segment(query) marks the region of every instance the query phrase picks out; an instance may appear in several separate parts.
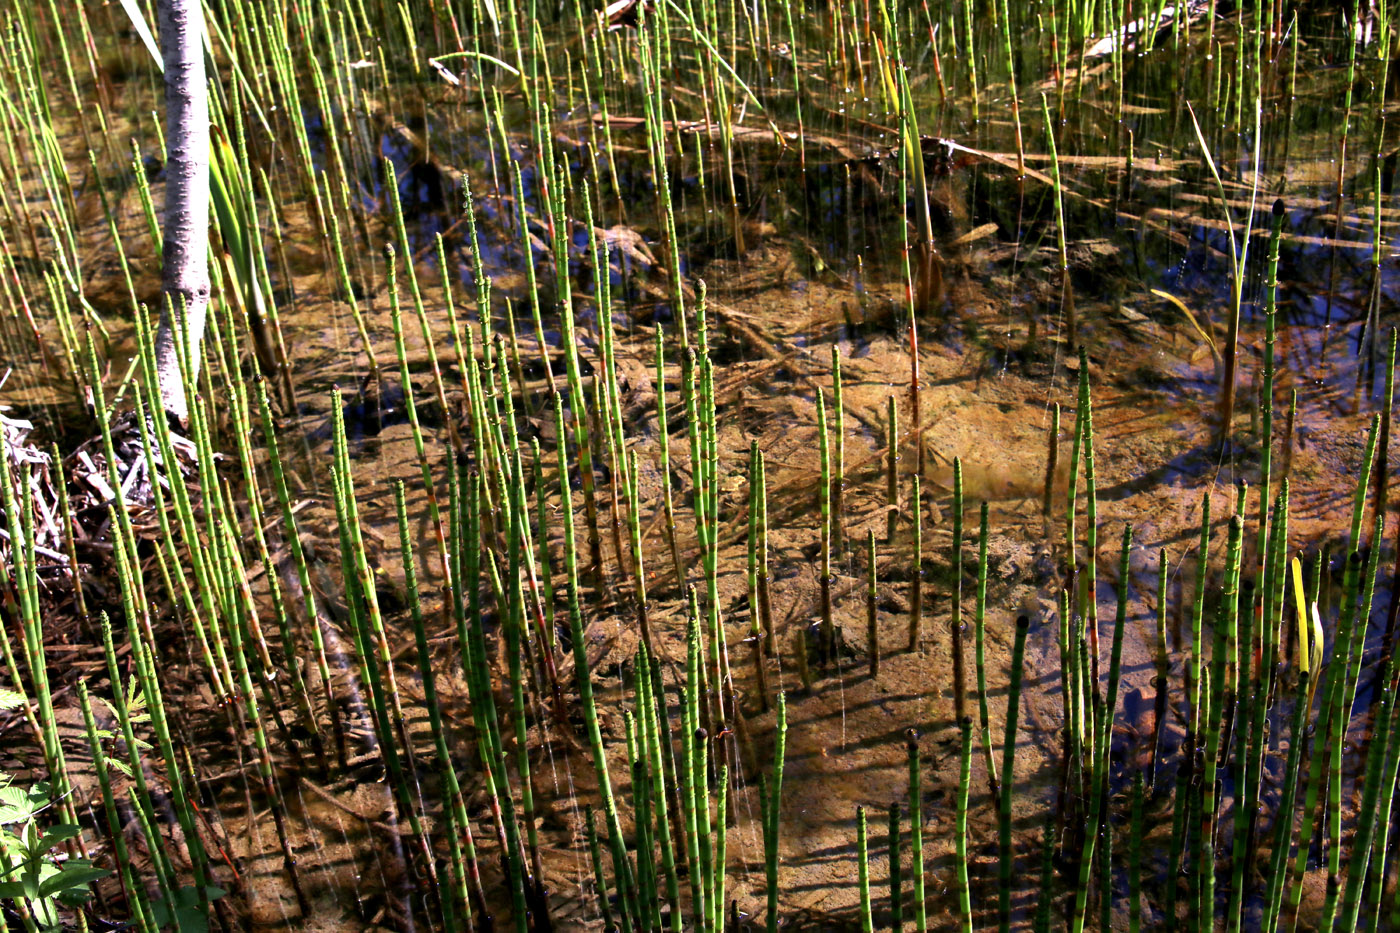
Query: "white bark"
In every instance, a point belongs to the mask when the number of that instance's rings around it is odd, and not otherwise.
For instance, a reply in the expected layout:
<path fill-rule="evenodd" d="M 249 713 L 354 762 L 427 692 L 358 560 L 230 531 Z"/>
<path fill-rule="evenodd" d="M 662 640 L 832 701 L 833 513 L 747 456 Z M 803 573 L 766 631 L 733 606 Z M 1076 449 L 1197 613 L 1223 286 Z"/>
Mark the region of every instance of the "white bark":
<path fill-rule="evenodd" d="M 210 139 L 206 77 L 202 41 L 202 17 L 200 0 L 157 0 L 159 37 L 164 67 L 167 149 L 163 238 L 162 307 L 155 349 L 159 390 L 166 413 L 183 425 L 188 421 L 188 406 L 175 349 L 180 332 L 170 308 L 184 309 L 191 371 L 197 376 L 201 358 L 200 347 L 210 295 L 210 282 L 207 261 L 209 220 L 209 173 Z"/>

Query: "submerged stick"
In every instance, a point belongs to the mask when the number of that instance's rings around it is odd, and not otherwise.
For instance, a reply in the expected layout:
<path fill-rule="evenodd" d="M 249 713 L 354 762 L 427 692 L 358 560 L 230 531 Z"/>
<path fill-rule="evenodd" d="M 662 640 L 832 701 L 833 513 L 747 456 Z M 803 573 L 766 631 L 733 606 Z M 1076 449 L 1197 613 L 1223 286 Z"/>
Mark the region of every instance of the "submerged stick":
<path fill-rule="evenodd" d="M 912 505 L 913 522 L 912 561 L 910 575 L 911 599 L 907 650 L 912 653 L 919 650 L 922 634 L 922 519 L 920 477 L 917 473 L 913 476 Z"/>
<path fill-rule="evenodd" d="M 872 679 L 878 677 L 880 664 L 880 652 L 877 613 L 877 573 L 874 528 L 868 529 L 867 547 L 867 562 L 868 574 L 867 597 L 867 650 L 869 657 L 869 674 Z"/>
<path fill-rule="evenodd" d="M 888 400 L 887 431 L 886 479 L 887 495 L 887 519 L 886 544 L 890 546 L 894 544 L 898 521 L 898 441 L 897 406 L 895 396 L 890 396 Z"/>
<path fill-rule="evenodd" d="M 821 604 L 821 655 L 824 662 L 831 663 L 837 660 L 837 641 L 833 618 L 831 586 L 832 519 L 831 510 L 831 467 L 824 393 L 818 388 L 817 397 L 817 416 L 820 469 L 821 476 L 819 489 L 820 509 L 820 582 Z"/>

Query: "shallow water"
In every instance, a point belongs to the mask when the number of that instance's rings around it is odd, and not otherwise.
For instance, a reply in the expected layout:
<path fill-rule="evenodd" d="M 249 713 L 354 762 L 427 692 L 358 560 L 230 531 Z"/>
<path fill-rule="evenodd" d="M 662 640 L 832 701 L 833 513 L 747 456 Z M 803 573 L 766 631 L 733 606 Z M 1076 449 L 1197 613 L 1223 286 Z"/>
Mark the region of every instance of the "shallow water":
<path fill-rule="evenodd" d="M 966 60 L 942 53 L 943 99 L 924 46 L 910 66 L 942 286 L 916 322 L 919 408 L 911 391 L 909 246 L 921 206 L 902 174 L 898 118 L 886 112 L 868 35 L 857 49 L 836 38 L 826 10 L 798 10 L 801 97 L 792 91 L 793 55 L 735 38 L 737 69 L 764 109 L 734 101 L 732 201 L 721 142 L 690 46 L 676 52 L 667 170 L 692 335 L 695 291 L 704 280 L 719 412 L 720 598 L 744 711 L 729 885 L 742 910 L 758 912 L 764 891 L 754 776 L 768 765 L 772 713 L 759 713 L 747 647 L 746 519 L 748 446 L 756 441 L 768 464 L 774 609 L 781 641 L 820 615 L 815 408 L 819 389 L 830 405 L 832 346 L 842 357 L 845 475 L 841 523 L 848 545 L 834 559 L 837 620 L 853 652 L 801 694 L 790 651 L 779 654 L 775 682 L 791 692 L 783 825 L 783 910 L 793 929 L 855 929 L 854 808 L 883 808 L 905 796 L 905 729 L 922 735 L 930 911 L 940 928 L 955 921 L 951 804 L 959 764 L 953 718 L 950 603 L 960 589 L 970 662 L 978 502 L 989 503 L 988 696 L 998 750 L 1015 617 L 1031 616 L 1017 746 L 1015 834 L 1024 870 L 1039 869 L 1040 820 L 1058 804 L 1063 707 L 1057 598 L 1065 583 L 1064 520 L 1078 363 L 1069 341 L 1087 348 L 1093 392 L 1099 523 L 1098 638 L 1107 646 L 1121 587 L 1128 595 L 1121 709 L 1114 733 L 1114 821 L 1125 823 L 1132 772 L 1150 765 L 1159 548 L 1167 553 L 1172 690 L 1178 689 L 1189 644 L 1200 498 L 1210 495 L 1215 526 L 1207 582 L 1212 620 L 1234 483 L 1258 485 L 1264 268 L 1271 205 L 1282 199 L 1273 465 L 1292 482 L 1289 551 L 1309 557 L 1327 548 L 1335 619 L 1351 495 L 1371 416 L 1383 404 L 1384 355 L 1397 289 L 1385 225 L 1396 217 L 1395 161 L 1375 92 L 1382 65 L 1359 52 L 1346 161 L 1339 163 L 1346 52 L 1337 17 L 1317 12 L 1296 24 L 1262 74 L 1235 67 L 1236 19 L 1220 19 L 1211 56 L 1200 20 L 1179 38 L 1058 73 L 1029 31 L 1015 52 L 1022 156 L 998 32 L 978 20 L 979 119 L 972 119 Z M 365 131 L 394 167 L 451 409 L 461 397 L 442 290 L 447 279 L 463 326 L 480 327 L 478 260 L 492 287 L 488 327 L 503 334 L 512 315 L 524 364 L 517 399 L 523 434 L 555 447 L 543 356 L 560 373 L 558 297 L 530 110 L 507 84 L 504 149 L 473 91 L 411 81 L 405 68 Z M 638 86 L 620 56 L 634 32 L 608 35 L 619 56 L 608 76 L 611 150 L 594 152 L 606 129 L 580 102 L 578 49 L 565 32 L 550 60 L 555 77 L 554 144 L 573 186 L 569 268 L 586 365 L 599 366 L 597 282 L 577 201 L 585 181 L 596 196 L 594 226 L 606 234 L 627 444 L 637 452 L 653 625 L 666 666 L 685 665 L 684 610 L 658 515 L 662 483 L 688 488 L 689 458 L 677 384 L 668 385 L 673 478 L 659 473 L 653 346 L 655 328 L 678 332 Z M 311 209 L 285 154 L 272 153 L 284 243 L 266 245 L 298 402 L 283 425 L 319 561 L 335 564 L 334 506 L 328 491 L 330 389 L 367 386 L 368 366 L 338 277 L 326 265 Z M 398 872 L 376 801 L 337 789 L 298 804 L 297 842 L 320 903 L 368 919 L 386 910 L 404 927 L 431 908 Z M 405 480 L 423 590 L 442 580 L 396 373 L 378 396 L 347 405 L 359 506 L 388 592 L 402 577 L 390 481 Z M 587 760 L 542 733 L 534 767 L 559 928 L 602 928 L 579 844 L 579 801 L 594 799 Z M 247 873 L 251 922 L 275 927 L 296 910 L 269 825 L 233 782 L 211 789 Z M 616 782 L 624 784 L 622 687 L 638 639 L 625 601 L 590 592 L 586 636 Z M 351 275 L 380 365 L 395 370 L 381 245 L 392 237 L 380 175 L 360 172 L 352 200 L 365 208 L 367 240 L 350 230 Z M 995 915 L 995 812 L 979 743 L 972 762 L 973 901 L 982 924 Z M 1242 295 L 1235 418 L 1222 444 L 1217 404 L 1223 372 L 1202 334 L 1224 350 L 1231 297 L 1231 232 L 1240 244 L 1251 227 Z M 443 497 L 449 414 L 435 408 L 427 343 L 406 312 L 408 369 Z M 73 410 L 69 384 L 17 360 L 9 397 L 57 434 Z M 902 652 L 912 577 L 910 475 L 923 463 L 923 650 Z M 879 679 L 865 676 L 864 536 L 876 529 L 885 657 Z M 885 543 L 885 411 L 894 396 L 902 429 L 900 529 Z M 1367 633 L 1359 704 L 1367 704 L 1391 595 L 1388 546 Z M 90 292 L 124 295 L 99 218 L 84 233 Z M 476 767 L 464 681 L 444 675 L 439 686 L 462 760 Z M 1174 779 L 1185 730 L 1178 693 L 1164 734 L 1155 805 Z M 960 587 L 952 565 L 952 458 L 961 458 L 966 507 Z M 1062 278 L 1043 95 L 1053 115 L 1069 272 Z M 1051 514 L 1041 514 L 1053 406 L 1064 409 Z M 134 345 L 126 322 L 112 319 L 111 372 L 124 373 Z M 1194 112 L 1232 208 L 1230 231 L 1193 128 Z M 1259 122 L 1227 92 L 1238 74 L 1262 90 Z M 143 227 L 139 203 L 130 189 L 117 200 L 124 241 Z M 393 648 L 412 660 L 412 632 L 403 610 L 390 619 Z M 470 179 L 476 209 L 476 250 L 461 219 L 464 179 Z M 323 118 L 307 112 L 316 165 L 328 164 Z M 154 250 L 135 261 L 139 292 L 156 292 Z M 1117 541 L 1126 522 L 1135 532 L 1127 579 L 1119 579 Z M 201 744 L 203 768 L 238 774 L 212 741 Z M 1016 924 L 1030 925 L 1033 884 L 1017 887 Z M 681 540 L 689 584 L 701 582 L 694 537 Z M 622 587 L 607 527 L 602 544 L 609 587 Z M 1246 567 L 1255 567 L 1256 495 L 1246 525 Z M 1280 439 L 1293 392 L 1298 410 L 1287 450 Z M 514 195 L 509 163 L 518 165 L 528 221 Z M 883 821 L 872 816 L 872 851 L 885 853 Z M 402 673 L 409 705 L 420 710 L 421 686 Z M 446 276 L 432 250 L 439 232 L 445 241 Z M 1372 267 L 1377 203 L 1382 257 Z M 426 748 L 425 715 L 409 713 Z M 597 458 L 608 503 L 610 465 Z M 133 77 L 128 110 L 145 94 Z M 680 381 L 675 347 L 666 379 Z M 1085 560 L 1081 497 L 1078 559 Z"/>

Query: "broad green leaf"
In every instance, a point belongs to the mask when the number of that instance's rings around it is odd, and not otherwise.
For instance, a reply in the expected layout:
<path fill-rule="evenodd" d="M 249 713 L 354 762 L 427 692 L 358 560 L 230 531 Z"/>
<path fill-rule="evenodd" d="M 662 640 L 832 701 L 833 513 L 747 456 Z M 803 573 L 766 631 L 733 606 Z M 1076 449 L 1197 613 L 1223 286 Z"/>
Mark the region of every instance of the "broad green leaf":
<path fill-rule="evenodd" d="M 39 844 L 41 849 L 50 849 L 67 839 L 75 837 L 81 834 L 80 827 L 69 824 L 60 824 L 50 828 L 42 837 Z"/>
<path fill-rule="evenodd" d="M 55 875 L 47 879 L 41 884 L 39 893 L 41 897 L 65 894 L 80 894 L 84 896 L 90 893 L 88 885 L 111 874 L 108 870 L 96 868 L 80 862 L 70 864 Z"/>
<path fill-rule="evenodd" d="M 24 821 L 30 819 L 38 808 L 33 802 L 28 789 L 11 785 L 0 787 L 0 824 L 6 824 Z"/>
<path fill-rule="evenodd" d="M 179 933 L 205 933 L 209 928 L 207 914 L 200 910 L 198 892 L 193 886 L 185 886 L 175 892 L 173 905 L 159 899 L 151 904 L 157 925 L 163 927 L 170 925 Z M 227 893 L 219 888 L 211 886 L 206 888 L 206 897 L 212 902 Z"/>

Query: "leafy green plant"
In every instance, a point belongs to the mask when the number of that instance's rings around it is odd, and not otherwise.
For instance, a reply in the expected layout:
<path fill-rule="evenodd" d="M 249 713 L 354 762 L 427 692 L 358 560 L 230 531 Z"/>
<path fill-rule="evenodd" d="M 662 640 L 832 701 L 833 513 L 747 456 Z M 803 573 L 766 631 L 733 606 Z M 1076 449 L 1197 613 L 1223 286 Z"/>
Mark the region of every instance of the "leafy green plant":
<path fill-rule="evenodd" d="M 13 900 L 26 907 L 25 925 L 28 930 L 55 930 L 60 928 L 59 905 L 78 905 L 90 895 L 90 883 L 111 873 L 93 866 L 85 859 L 65 859 L 59 848 L 63 842 L 82 833 L 78 826 L 63 822 L 43 829 L 39 817 L 52 804 L 52 790 L 49 782 L 38 782 L 27 788 L 15 785 L 10 775 L 0 775 L 0 898 Z"/>
<path fill-rule="evenodd" d="M 170 904 L 161 899 L 151 904 L 155 920 L 160 928 L 173 930 L 177 933 L 205 933 L 209 928 L 207 908 L 201 904 L 198 889 L 192 885 L 185 885 L 174 892 Z M 225 895 L 225 890 L 211 886 L 206 888 L 206 900 L 212 901 Z"/>
<path fill-rule="evenodd" d="M 125 705 L 132 725 L 150 722 L 151 717 L 146 708 L 146 699 L 140 688 L 136 675 L 132 673 L 125 692 Z M 110 755 L 107 759 L 107 764 L 117 769 L 128 778 L 132 777 L 131 767 L 122 755 Z M 105 729 L 99 729 L 95 732 L 101 740 L 113 743 L 120 737 L 119 733 Z M 150 743 L 138 737 L 135 741 L 135 750 L 140 753 L 152 748 Z M 113 720 L 120 718 L 115 706 L 104 699 L 98 698 L 106 706 Z"/>

